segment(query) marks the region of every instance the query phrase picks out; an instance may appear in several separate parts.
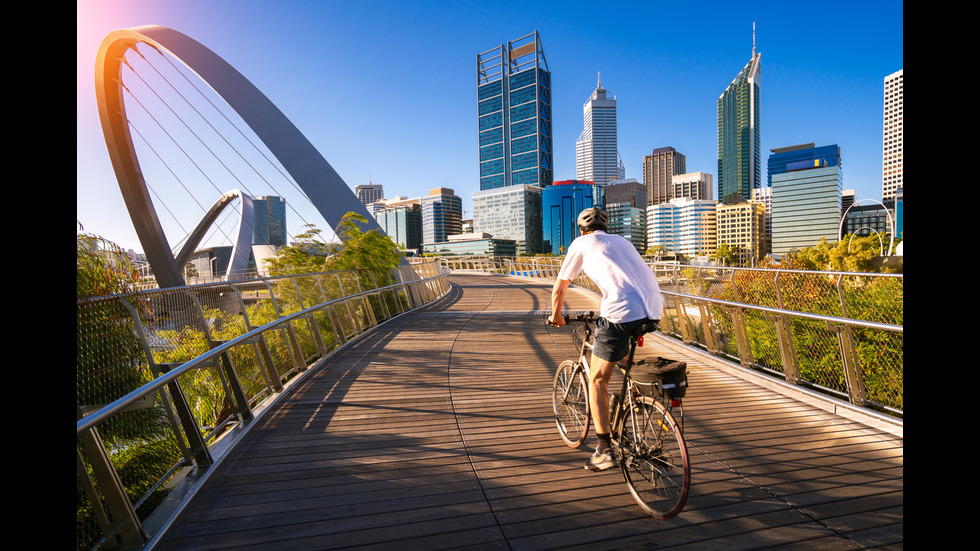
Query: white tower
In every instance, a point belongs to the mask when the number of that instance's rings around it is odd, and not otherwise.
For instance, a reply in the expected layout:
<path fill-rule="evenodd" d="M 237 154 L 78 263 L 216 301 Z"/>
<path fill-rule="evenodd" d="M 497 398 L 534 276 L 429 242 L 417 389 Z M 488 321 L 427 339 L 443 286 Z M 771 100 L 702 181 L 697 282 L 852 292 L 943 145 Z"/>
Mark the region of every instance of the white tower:
<path fill-rule="evenodd" d="M 884 86 L 882 182 L 882 200 L 894 199 L 898 189 L 903 187 L 903 69 L 884 78 Z"/>
<path fill-rule="evenodd" d="M 610 94 L 602 87 L 600 74 L 597 87 L 583 107 L 584 121 L 584 128 L 576 143 L 576 179 L 592 181 L 599 185 L 604 185 L 613 180 L 625 178 L 625 171 L 618 154 L 617 131 L 616 97 Z"/>

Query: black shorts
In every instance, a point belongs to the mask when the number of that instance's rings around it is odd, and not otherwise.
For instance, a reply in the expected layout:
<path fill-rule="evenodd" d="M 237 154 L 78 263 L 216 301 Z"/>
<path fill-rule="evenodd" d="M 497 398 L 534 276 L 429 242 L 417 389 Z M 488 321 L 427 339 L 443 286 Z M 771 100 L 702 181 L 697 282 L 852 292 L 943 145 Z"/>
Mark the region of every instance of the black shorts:
<path fill-rule="evenodd" d="M 624 359 L 629 351 L 629 339 L 634 327 L 653 321 L 648 318 L 622 323 L 612 323 L 601 317 L 597 320 L 592 353 L 601 359 L 614 362 Z"/>

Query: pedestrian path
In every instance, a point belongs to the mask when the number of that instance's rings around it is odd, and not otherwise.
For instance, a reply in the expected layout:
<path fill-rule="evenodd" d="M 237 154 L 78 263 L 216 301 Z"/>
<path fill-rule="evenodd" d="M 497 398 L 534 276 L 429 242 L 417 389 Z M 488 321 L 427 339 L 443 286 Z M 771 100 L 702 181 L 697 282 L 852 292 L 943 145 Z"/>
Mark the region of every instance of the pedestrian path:
<path fill-rule="evenodd" d="M 682 514 L 665 522 L 647 517 L 633 502 L 618 470 L 592 474 L 583 470 L 593 439 L 580 449 L 570 449 L 558 438 L 552 417 L 550 391 L 556 365 L 576 352 L 569 328 L 548 328 L 543 321 L 550 306 L 550 285 L 536 280 L 480 274 L 453 274 L 451 291 L 440 301 L 382 325 L 321 364 L 260 418 L 223 461 L 155 548 L 172 550 L 483 549 L 537 550 L 670 549 L 801 549 L 812 550 L 903 548 L 903 439 L 830 413 L 721 371 L 692 351 L 663 338 L 648 337 L 639 355 L 674 357 L 688 361 L 690 388 L 684 401 L 684 427 L 692 460 L 692 491 Z M 596 295 L 572 288 L 565 304 L 571 310 L 598 309 Z"/>

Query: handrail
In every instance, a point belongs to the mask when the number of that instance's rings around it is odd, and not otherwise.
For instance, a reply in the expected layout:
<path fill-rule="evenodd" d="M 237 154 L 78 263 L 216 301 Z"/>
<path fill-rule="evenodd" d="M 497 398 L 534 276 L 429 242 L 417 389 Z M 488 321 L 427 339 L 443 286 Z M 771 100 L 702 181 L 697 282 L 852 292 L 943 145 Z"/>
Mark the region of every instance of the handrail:
<path fill-rule="evenodd" d="M 877 320 L 902 320 L 902 274 L 868 273 L 683 265 L 675 262 L 646 262 L 658 275 L 665 300 L 662 333 L 707 350 L 709 354 L 738 360 L 742 367 L 785 378 L 786 382 L 849 400 L 852 404 L 903 416 L 902 325 Z M 440 263 L 447 268 L 516 275 L 553 282 L 563 257 L 498 257 L 461 255 L 440 258 Z M 698 293 L 698 284 L 717 285 L 728 297 L 718 298 L 681 292 L 689 288 Z M 583 273 L 572 284 L 598 293 L 593 281 Z M 827 362 L 835 354 L 839 363 Z M 786 304 L 797 304 L 798 310 L 790 309 Z M 812 327 L 812 322 L 826 324 L 822 327 Z M 739 274 L 754 274 L 743 280 Z"/>
<path fill-rule="evenodd" d="M 449 271 L 432 262 L 406 270 L 389 285 L 360 290 L 373 284 L 373 276 L 363 283 L 354 270 L 352 281 L 342 271 L 233 281 L 140 293 L 78 300 L 78 307 L 86 311 L 105 312 L 114 324 L 124 320 L 97 301 L 105 301 L 105 305 L 122 303 L 122 318 L 131 317 L 133 325 L 123 329 L 138 339 L 155 377 L 106 404 L 77 408 L 76 428 L 79 489 L 85 493 L 87 503 L 98 526 L 86 525 L 89 534 L 105 543 L 78 540 L 79 545 L 90 546 L 142 547 L 153 535 L 146 530 L 162 528 L 158 523 L 181 498 L 172 499 L 167 507 L 152 506 L 150 517 L 142 518 L 135 511 L 181 468 L 197 467 L 198 476 L 174 476 L 168 486 L 181 479 L 183 491 L 193 492 L 209 472 L 216 459 L 222 457 L 252 423 L 259 412 L 303 377 L 302 372 L 378 325 L 439 298 L 448 290 L 445 278 Z M 163 438 L 179 447 L 177 461 L 160 479 L 159 471 L 124 485 L 109 450 L 118 451 L 104 441 L 98 426 L 122 413 L 150 407 L 159 409 L 169 420 L 171 435 Z M 163 300 L 181 295 L 197 312 L 196 322 L 186 325 L 198 331 L 209 349 L 180 364 L 154 361 L 158 344 L 148 344 L 146 328 L 159 324 L 155 317 L 143 318 L 142 299 Z M 231 415 L 216 418 L 217 427 L 208 428 L 184 397 L 187 388 L 180 379 L 207 367 L 216 368 L 212 375 L 223 384 L 223 391 L 206 389 L 231 407 Z M 232 315 L 242 318 L 247 330 L 227 340 L 213 334 L 196 293 L 228 293 L 229 287 L 243 309 Z M 264 288 L 268 291 L 257 291 L 256 298 L 273 301 L 289 298 L 301 309 L 285 315 L 273 304 L 275 318 L 255 328 L 249 323 L 241 288 L 251 287 Z M 232 358 L 236 349 L 253 351 L 258 367 L 247 373 L 253 384 L 264 379 L 264 385 L 251 397 L 243 384 L 241 367 Z M 313 356 L 300 349 L 294 325 L 305 320 L 309 326 L 300 336 L 313 340 Z M 283 333 L 278 351 L 288 370 L 279 372 L 267 339 Z M 341 296 L 327 300 L 321 278 L 334 276 Z M 79 357 L 99 358 L 95 365 L 100 371 L 107 361 L 87 348 L 79 348 Z M 292 280 L 294 292 L 273 290 L 272 282 Z M 313 299 L 300 291 L 300 283 L 311 279 L 315 282 Z M 94 334 L 101 338 L 104 330 L 100 318 L 92 318 Z M 130 483 L 136 496 L 150 488 L 140 500 L 129 496 L 127 488 Z M 332 334 L 333 341 L 327 348 L 320 335 Z M 319 319 L 330 327 L 318 327 L 313 315 L 327 316 Z M 342 289 L 352 284 L 358 291 L 348 294 Z M 236 424 L 235 437 L 224 438 Z M 80 328 L 90 322 L 79 318 Z M 302 308 L 312 300 L 318 304 Z"/>
<path fill-rule="evenodd" d="M 162 387 L 204 363 L 210 361 L 233 348 L 249 342 L 258 335 L 316 311 L 322 310 L 336 303 L 386 290 L 404 286 L 409 283 L 399 283 L 388 286 L 364 291 L 332 300 L 292 313 L 254 329 L 242 335 L 224 343 L 160 376 L 77 421 L 75 433 L 79 434 L 104 421 L 150 393 L 159 391 Z M 435 276 L 420 281 L 425 281 L 443 276 Z"/>
<path fill-rule="evenodd" d="M 778 315 L 789 315 L 800 318 L 852 326 L 903 333 L 903 326 L 897 325 L 838 317 L 755 305 L 749 305 L 741 303 L 668 291 L 660 291 L 664 295 L 671 296 L 700 302 L 704 302 L 737 308 L 747 308 Z"/>

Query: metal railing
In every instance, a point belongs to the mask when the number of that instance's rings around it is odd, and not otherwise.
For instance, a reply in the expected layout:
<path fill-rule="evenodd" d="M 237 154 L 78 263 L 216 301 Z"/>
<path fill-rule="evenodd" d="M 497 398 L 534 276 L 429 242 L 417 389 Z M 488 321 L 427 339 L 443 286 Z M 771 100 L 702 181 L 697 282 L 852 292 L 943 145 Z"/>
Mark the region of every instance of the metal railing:
<path fill-rule="evenodd" d="M 77 307 L 77 549 L 139 548 L 162 529 L 185 498 L 207 474 L 209 467 L 231 447 L 255 418 L 316 363 L 380 323 L 435 300 L 449 290 L 445 270 L 431 260 L 403 267 L 379 284 L 370 273 L 338 272 L 269 278 L 166 289 L 79 301 Z"/>
<path fill-rule="evenodd" d="M 903 416 L 903 275 L 887 274 L 697 266 L 647 261 L 657 276 L 666 302 L 662 327 L 665 334 L 748 368 L 897 417 Z M 561 265 L 562 257 L 441 257 L 440 262 L 449 269 L 499 273 L 554 280 Z M 598 292 L 598 288 L 584 273 L 572 283 Z"/>

